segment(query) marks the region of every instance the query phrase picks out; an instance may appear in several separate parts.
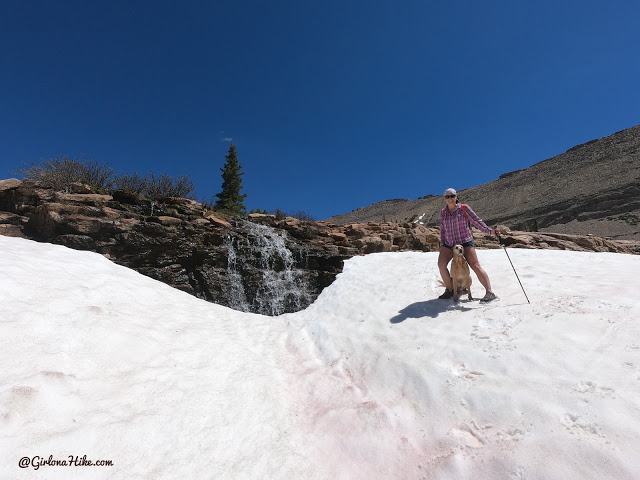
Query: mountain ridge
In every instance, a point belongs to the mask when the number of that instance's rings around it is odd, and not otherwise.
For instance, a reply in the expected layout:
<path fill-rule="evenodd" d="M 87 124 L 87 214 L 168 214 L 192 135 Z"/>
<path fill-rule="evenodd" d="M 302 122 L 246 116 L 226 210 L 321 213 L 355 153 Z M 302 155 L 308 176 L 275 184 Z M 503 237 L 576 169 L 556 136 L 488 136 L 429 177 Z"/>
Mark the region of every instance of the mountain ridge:
<path fill-rule="evenodd" d="M 640 240 L 640 124 L 607 136 L 577 145 L 556 156 L 543 160 L 527 168 L 507 172 L 490 182 L 458 191 L 461 201 L 472 205 L 475 211 L 489 224 L 504 224 L 515 230 L 522 230 L 585 235 L 590 234 L 610 238 Z M 399 222 L 415 221 L 422 215 L 421 223 L 427 226 L 438 226 L 439 214 L 444 203 L 440 196 L 431 194 L 414 200 L 406 199 L 384 200 L 342 215 L 331 217 L 328 221 L 338 224 L 373 222 Z"/>

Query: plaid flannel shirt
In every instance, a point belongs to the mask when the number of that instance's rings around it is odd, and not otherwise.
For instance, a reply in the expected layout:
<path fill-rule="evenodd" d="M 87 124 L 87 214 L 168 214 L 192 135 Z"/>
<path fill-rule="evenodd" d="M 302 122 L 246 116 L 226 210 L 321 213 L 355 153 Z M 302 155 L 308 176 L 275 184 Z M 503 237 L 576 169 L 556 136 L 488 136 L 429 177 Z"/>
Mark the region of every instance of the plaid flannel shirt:
<path fill-rule="evenodd" d="M 456 208 L 453 213 L 449 211 L 448 207 L 444 208 L 441 214 L 440 231 L 441 241 L 441 245 L 453 246 L 457 244 L 462 244 L 473 240 L 473 236 L 462 208 L 462 204 L 456 204 Z M 469 205 L 465 205 L 465 209 L 469 222 L 485 233 L 490 233 L 491 229 L 474 212 Z"/>

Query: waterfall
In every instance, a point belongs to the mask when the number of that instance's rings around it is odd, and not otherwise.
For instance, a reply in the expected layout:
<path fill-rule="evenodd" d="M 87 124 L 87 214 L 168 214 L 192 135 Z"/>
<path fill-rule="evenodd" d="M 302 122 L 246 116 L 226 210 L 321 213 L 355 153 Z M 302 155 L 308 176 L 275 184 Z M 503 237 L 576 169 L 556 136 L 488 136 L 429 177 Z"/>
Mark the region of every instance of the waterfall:
<path fill-rule="evenodd" d="M 287 312 L 298 311 L 309 305 L 311 301 L 303 269 L 296 268 L 294 256 L 286 244 L 286 233 L 280 233 L 271 227 L 243 220 L 241 225 L 247 231 L 246 246 L 237 245 L 229 236 L 226 244 L 229 256 L 227 269 L 230 306 L 235 309 L 274 316 Z M 256 285 L 252 290 L 247 284 L 251 277 Z"/>
<path fill-rule="evenodd" d="M 248 222 L 246 226 L 249 232 L 249 240 L 260 253 L 260 265 L 263 275 L 262 282 L 257 293 L 256 300 L 258 313 L 269 315 L 280 315 L 288 307 L 300 310 L 309 303 L 305 280 L 301 270 L 294 268 L 294 261 L 292 253 L 286 246 L 286 234 L 281 234 L 269 226 Z"/>
<path fill-rule="evenodd" d="M 227 272 L 228 279 L 224 289 L 230 307 L 236 310 L 247 312 L 252 310 L 246 296 L 242 276 L 238 269 L 236 248 L 234 246 L 234 239 L 229 235 L 227 235 L 224 244 L 228 251 Z"/>

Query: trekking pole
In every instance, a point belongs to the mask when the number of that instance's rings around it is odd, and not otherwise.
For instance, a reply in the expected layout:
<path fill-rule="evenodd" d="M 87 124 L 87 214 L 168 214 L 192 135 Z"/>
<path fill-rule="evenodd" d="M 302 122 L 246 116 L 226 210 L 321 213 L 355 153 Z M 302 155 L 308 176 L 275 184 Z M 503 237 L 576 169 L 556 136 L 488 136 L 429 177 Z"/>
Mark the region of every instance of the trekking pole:
<path fill-rule="evenodd" d="M 531 303 L 530 302 L 521 282 L 513 264 L 509 256 L 505 246 L 499 233 L 496 228 L 496 235 L 498 239 L 501 246 L 502 246 L 516 276 L 527 301 L 529 305 Z"/>

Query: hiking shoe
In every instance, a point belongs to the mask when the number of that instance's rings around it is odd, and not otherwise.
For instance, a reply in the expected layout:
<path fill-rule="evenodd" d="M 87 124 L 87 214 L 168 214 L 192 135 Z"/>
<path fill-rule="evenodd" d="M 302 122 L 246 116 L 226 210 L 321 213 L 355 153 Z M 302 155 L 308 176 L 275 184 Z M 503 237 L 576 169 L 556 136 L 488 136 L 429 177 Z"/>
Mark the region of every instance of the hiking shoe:
<path fill-rule="evenodd" d="M 442 299 L 449 299 L 453 297 L 453 291 L 448 289 L 446 289 L 444 293 L 437 298 Z"/>
<path fill-rule="evenodd" d="M 488 303 L 492 301 L 497 299 L 497 296 L 492 292 L 487 292 L 483 298 L 481 300 L 480 298 L 480 303 Z"/>

